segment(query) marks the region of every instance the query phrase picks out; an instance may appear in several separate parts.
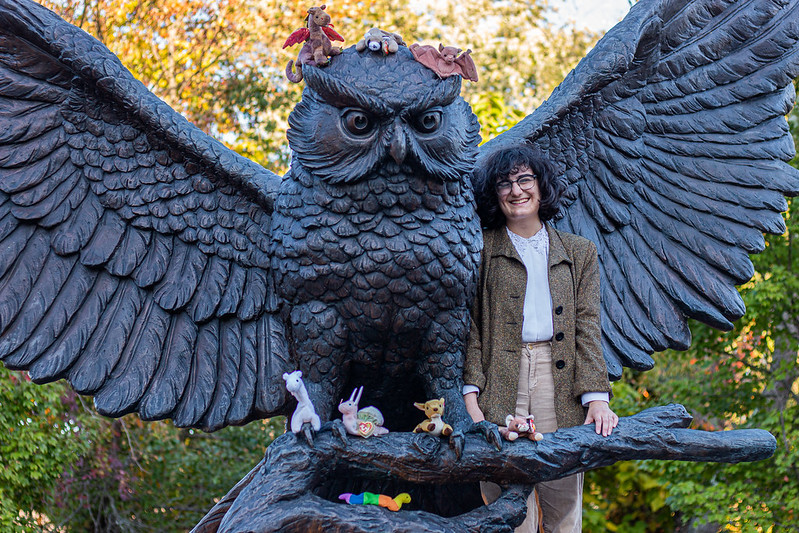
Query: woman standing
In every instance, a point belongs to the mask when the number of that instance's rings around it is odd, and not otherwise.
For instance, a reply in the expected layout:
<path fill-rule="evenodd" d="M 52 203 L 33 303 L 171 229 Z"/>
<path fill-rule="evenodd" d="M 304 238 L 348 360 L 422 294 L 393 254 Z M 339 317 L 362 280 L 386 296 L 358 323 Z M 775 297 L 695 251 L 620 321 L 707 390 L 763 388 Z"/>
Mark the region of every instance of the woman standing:
<path fill-rule="evenodd" d="M 522 416 L 533 415 L 537 430 L 545 433 L 582 424 L 595 424 L 597 434 L 608 436 L 619 420 L 608 406 L 610 387 L 601 348 L 599 278 L 597 252 L 593 243 L 581 237 L 556 230 L 545 223 L 557 213 L 564 186 L 556 177 L 550 164 L 530 146 L 522 145 L 493 153 L 476 172 L 476 192 L 484 198 L 478 210 L 484 227 L 484 244 L 478 293 L 473 310 L 468 352 L 464 374 L 464 399 L 474 422 L 485 420 L 501 425 L 508 413 Z M 528 500 L 528 517 L 516 531 L 535 532 L 539 521 L 536 499 L 537 492 L 544 532 L 581 532 L 583 473 L 559 480 L 538 484 Z M 482 484 L 484 499 L 491 502 L 499 496 L 499 487 L 493 484 Z"/>

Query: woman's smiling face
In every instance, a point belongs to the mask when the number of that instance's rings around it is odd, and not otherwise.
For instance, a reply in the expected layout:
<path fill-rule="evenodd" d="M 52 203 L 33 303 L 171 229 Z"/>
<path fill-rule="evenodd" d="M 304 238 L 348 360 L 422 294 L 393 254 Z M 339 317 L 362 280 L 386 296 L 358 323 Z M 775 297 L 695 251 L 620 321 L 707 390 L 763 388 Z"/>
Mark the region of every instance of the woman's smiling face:
<path fill-rule="evenodd" d="M 499 205 L 508 222 L 539 221 L 540 192 L 537 182 L 530 168 L 525 165 L 513 171 L 507 178 L 496 181 L 496 186 Z M 510 189 L 506 187 L 510 181 Z M 530 187 L 525 190 L 523 187 Z"/>

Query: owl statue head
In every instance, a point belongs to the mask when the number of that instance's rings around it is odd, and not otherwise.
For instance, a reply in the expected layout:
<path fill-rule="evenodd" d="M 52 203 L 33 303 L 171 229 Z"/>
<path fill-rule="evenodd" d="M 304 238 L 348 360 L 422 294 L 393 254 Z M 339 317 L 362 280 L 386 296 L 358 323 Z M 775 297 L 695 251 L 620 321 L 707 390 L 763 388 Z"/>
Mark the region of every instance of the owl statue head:
<path fill-rule="evenodd" d="M 306 84 L 301 101 L 290 115 L 287 135 L 294 159 L 293 165 L 298 163 L 307 171 L 330 184 L 355 183 L 381 172 L 415 175 L 446 182 L 460 180 L 472 170 L 480 140 L 478 120 L 460 94 L 461 78 L 457 76 L 441 79 L 428 68 L 417 62 L 407 47 L 400 47 L 396 54 L 383 55 L 357 51 L 351 47 L 333 59 L 327 68 L 302 66 Z"/>

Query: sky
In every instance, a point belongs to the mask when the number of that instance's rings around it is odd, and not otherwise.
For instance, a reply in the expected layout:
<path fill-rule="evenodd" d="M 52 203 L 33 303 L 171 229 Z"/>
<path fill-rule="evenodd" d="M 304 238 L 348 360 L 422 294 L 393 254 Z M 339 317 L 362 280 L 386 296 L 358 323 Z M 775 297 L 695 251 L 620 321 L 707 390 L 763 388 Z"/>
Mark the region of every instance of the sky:
<path fill-rule="evenodd" d="M 552 21 L 559 24 L 564 24 L 573 20 L 578 28 L 586 28 L 596 31 L 607 31 L 624 17 L 630 8 L 630 0 L 551 0 L 550 4 L 558 10 L 558 14 Z"/>

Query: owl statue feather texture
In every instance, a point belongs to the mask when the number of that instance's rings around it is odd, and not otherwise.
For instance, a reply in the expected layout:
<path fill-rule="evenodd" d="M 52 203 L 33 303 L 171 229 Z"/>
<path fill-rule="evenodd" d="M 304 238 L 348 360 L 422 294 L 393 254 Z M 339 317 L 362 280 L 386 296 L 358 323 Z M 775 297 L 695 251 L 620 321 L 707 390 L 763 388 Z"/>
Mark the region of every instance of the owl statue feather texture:
<path fill-rule="evenodd" d="M 281 375 L 300 368 L 319 414 L 328 421 L 344 392 L 368 383 L 369 403 L 383 410 L 390 430 L 412 428 L 411 399 L 446 398 L 448 420 L 460 433 L 469 427 L 460 392 L 463 352 L 482 239 L 473 204 L 494 191 L 473 190 L 468 177 L 477 157 L 508 143 L 532 143 L 547 153 L 567 182 L 566 205 L 555 225 L 593 240 L 599 249 L 602 287 L 602 343 L 610 374 L 618 378 L 623 367 L 651 369 L 653 352 L 690 345 L 689 317 L 726 329 L 745 312 L 735 287 L 754 273 L 747 255 L 764 249 L 763 232 L 782 233 L 785 196 L 799 194 L 798 172 L 785 163 L 795 152 L 785 119 L 794 101 L 793 79 L 799 75 L 799 0 L 641 0 L 595 47 L 544 103 L 513 128 L 479 148 L 478 122 L 460 95 L 460 77 L 441 79 L 413 59 L 406 48 L 387 56 L 348 49 L 324 68 L 303 68 L 307 86 L 290 119 L 291 170 L 282 178 L 225 148 L 151 94 L 102 44 L 30 0 L 0 0 L 0 358 L 9 368 L 27 370 L 36 383 L 65 379 L 80 393 L 93 395 L 99 412 L 114 417 L 137 411 L 144 420 L 171 418 L 176 425 L 213 430 L 291 411 Z"/>

